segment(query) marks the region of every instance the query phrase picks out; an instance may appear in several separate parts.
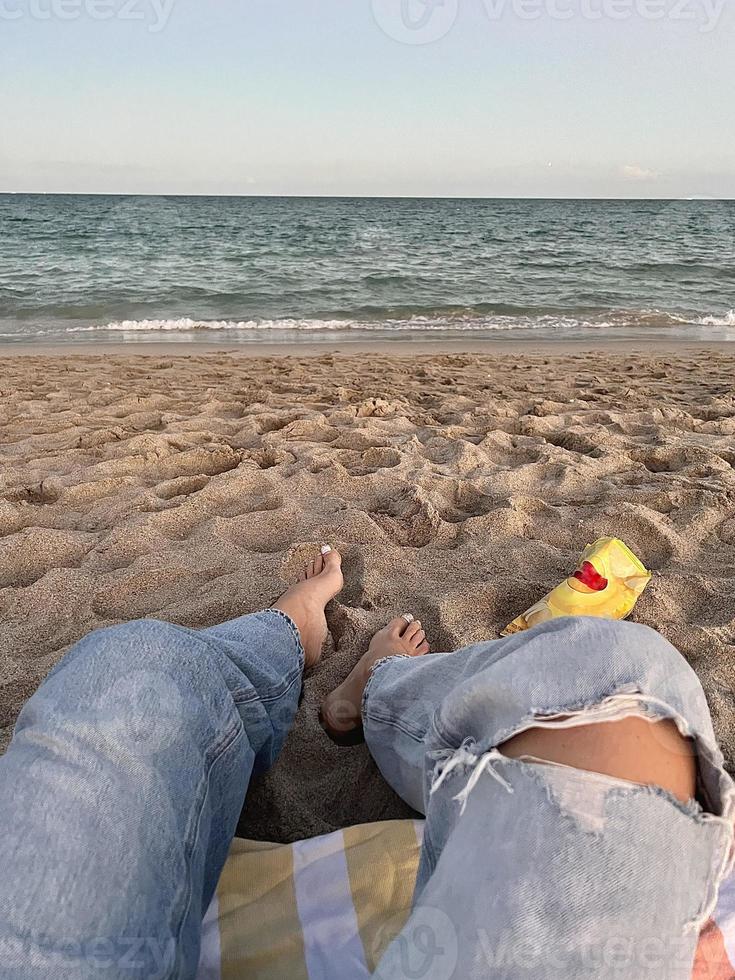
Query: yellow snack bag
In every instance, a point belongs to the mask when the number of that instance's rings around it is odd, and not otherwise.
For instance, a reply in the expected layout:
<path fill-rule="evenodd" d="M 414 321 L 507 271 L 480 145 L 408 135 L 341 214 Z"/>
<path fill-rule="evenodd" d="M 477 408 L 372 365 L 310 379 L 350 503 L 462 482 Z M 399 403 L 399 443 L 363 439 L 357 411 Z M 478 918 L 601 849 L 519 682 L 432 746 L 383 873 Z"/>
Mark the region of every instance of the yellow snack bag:
<path fill-rule="evenodd" d="M 592 616 L 620 620 L 627 618 L 652 577 L 651 573 L 621 539 L 603 538 L 586 548 L 581 557 L 577 571 L 508 626 L 500 635 L 507 636 L 532 628 L 553 618 L 568 616 Z"/>

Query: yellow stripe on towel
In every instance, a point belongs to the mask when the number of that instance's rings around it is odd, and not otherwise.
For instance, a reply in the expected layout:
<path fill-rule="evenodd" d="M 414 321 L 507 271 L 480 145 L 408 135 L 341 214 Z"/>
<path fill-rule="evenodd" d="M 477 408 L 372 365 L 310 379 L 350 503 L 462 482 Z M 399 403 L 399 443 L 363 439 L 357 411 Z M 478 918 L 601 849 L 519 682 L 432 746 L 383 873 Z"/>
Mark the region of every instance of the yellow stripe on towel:
<path fill-rule="evenodd" d="M 404 926 L 409 916 L 416 876 L 420 847 L 414 821 L 394 821 L 353 827 L 344 830 L 345 852 L 354 908 L 365 953 L 365 959 L 370 975 L 374 972 L 387 947 Z"/>
<path fill-rule="evenodd" d="M 355 827 L 291 846 L 235 841 L 204 924 L 202 954 L 198 980 L 362 980 L 374 972 L 387 947 L 408 921 L 424 825 L 411 821 L 399 821 Z M 735 971 L 730 960 L 735 948 L 735 876 L 723 882 L 715 917 L 702 935 L 693 977 L 702 980 L 735 980 Z"/>
<path fill-rule="evenodd" d="M 218 886 L 219 922 L 222 957 L 221 980 L 240 980 L 244 977 L 256 977 L 260 980 L 310 980 L 307 971 L 301 924 L 298 913 L 294 884 L 292 847 L 252 842 L 235 841 Z"/>

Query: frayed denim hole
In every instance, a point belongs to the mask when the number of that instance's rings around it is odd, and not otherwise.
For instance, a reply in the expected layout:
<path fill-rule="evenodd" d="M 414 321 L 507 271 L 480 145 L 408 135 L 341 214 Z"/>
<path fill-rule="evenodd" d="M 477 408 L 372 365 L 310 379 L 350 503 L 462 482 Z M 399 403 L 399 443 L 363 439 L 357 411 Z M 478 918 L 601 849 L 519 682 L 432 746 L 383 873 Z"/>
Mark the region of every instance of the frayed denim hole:
<path fill-rule="evenodd" d="M 578 702 L 562 706 L 557 710 L 532 708 L 516 723 L 501 730 L 493 735 L 488 748 L 500 746 L 531 728 L 560 730 L 607 722 L 620 721 L 630 717 L 639 717 L 652 722 L 668 720 L 673 721 L 683 738 L 694 738 L 698 745 L 700 741 L 692 731 L 687 721 L 665 702 L 626 685 L 623 689 L 618 689 L 602 699 L 591 702 Z M 480 745 L 485 745 L 484 739 Z"/>
<path fill-rule="evenodd" d="M 679 812 L 701 826 L 710 823 L 712 816 L 704 812 L 700 804 L 695 801 L 683 803 L 667 790 L 657 785 L 639 784 L 592 771 L 540 760 L 534 763 L 509 757 L 504 757 L 504 764 L 515 767 L 529 775 L 545 789 L 549 798 L 563 813 L 565 808 L 559 797 L 559 792 L 565 781 L 565 774 L 570 784 L 575 779 L 578 785 L 586 782 L 590 788 L 598 787 L 600 796 L 604 795 L 604 801 L 618 799 L 627 799 L 639 796 L 654 796 L 664 801 Z"/>
<path fill-rule="evenodd" d="M 696 803 L 682 803 L 661 787 L 629 783 L 593 772 L 550 764 L 525 762 L 519 759 L 506 758 L 504 764 L 509 768 L 527 775 L 544 793 L 548 802 L 563 823 L 575 833 L 583 833 L 592 840 L 601 840 L 605 835 L 609 818 L 607 812 L 609 801 L 622 800 L 634 803 L 636 799 L 653 798 L 661 800 L 693 823 L 704 833 L 713 830 L 713 823 L 724 823 L 720 818 L 714 818 L 704 813 Z M 712 834 L 713 854 L 718 867 L 712 867 L 702 899 L 690 920 L 684 924 L 684 932 L 699 932 L 713 914 L 720 884 L 726 872 L 727 855 L 718 851 L 716 838 Z M 589 801 L 582 799 L 579 789 L 585 784 L 591 791 Z M 574 790 L 565 797 L 566 789 Z M 575 807 L 580 800 L 584 805 Z"/>

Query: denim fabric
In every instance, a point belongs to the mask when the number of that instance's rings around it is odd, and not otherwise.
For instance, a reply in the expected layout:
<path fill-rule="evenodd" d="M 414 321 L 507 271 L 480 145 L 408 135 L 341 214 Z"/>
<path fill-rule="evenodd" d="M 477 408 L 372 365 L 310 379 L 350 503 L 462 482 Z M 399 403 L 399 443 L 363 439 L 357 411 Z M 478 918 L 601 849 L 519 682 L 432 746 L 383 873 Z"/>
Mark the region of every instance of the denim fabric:
<path fill-rule="evenodd" d="M 200 632 L 154 621 L 137 622 L 92 633 L 72 649 L 23 708 L 11 746 L 0 760 L 0 973 L 4 980 L 88 980 L 153 980 L 196 976 L 202 918 L 211 900 L 235 830 L 251 773 L 268 767 L 276 758 L 296 714 L 305 657 L 295 625 L 281 612 L 268 611 Z"/>
<path fill-rule="evenodd" d="M 369 746 L 386 778 L 405 799 L 428 816 L 413 915 L 375 973 L 384 980 L 465 980 L 469 978 L 688 978 L 699 927 L 708 916 L 731 859 L 733 784 L 724 771 L 701 686 L 681 656 L 662 637 L 642 627 L 587 620 L 556 620 L 530 632 L 449 654 L 389 659 L 376 666 L 364 698 L 364 723 Z M 265 769 L 276 759 L 296 712 L 305 657 L 296 628 L 287 616 L 272 610 L 201 632 L 148 620 L 97 632 L 75 646 L 21 712 L 12 746 L 0 761 L 0 973 L 3 978 L 146 980 L 196 976 L 201 920 L 216 887 L 252 771 Z M 584 724 L 632 715 L 672 719 L 698 746 L 701 806 L 683 806 L 664 792 L 562 767 L 506 759 L 497 746 L 528 727 Z"/>
<path fill-rule="evenodd" d="M 433 980 L 523 980 L 635 978 L 689 980 L 700 929 L 712 913 L 720 884 L 732 861 L 734 788 L 717 747 L 705 697 L 698 679 L 681 655 L 657 633 L 643 626 L 587 618 L 554 620 L 531 631 L 450 654 L 390 658 L 376 665 L 363 700 L 364 728 L 370 750 L 389 784 L 428 819 L 411 920 L 384 956 L 375 976 L 385 980 L 423 977 Z M 701 797 L 706 805 L 682 805 L 666 792 L 560 766 L 506 758 L 497 747 L 532 726 L 569 727 L 631 716 L 672 719 L 697 745 Z"/>

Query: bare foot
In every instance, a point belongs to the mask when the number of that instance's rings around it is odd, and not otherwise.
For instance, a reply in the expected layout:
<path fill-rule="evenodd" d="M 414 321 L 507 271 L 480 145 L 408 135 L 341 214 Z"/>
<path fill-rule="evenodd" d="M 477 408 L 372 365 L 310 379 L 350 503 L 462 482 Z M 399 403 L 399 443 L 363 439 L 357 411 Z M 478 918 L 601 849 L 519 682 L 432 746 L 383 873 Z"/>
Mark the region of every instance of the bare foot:
<path fill-rule="evenodd" d="M 349 742 L 359 739 L 362 726 L 362 697 L 373 667 L 381 659 L 397 655 L 412 656 L 422 656 L 430 652 L 430 647 L 420 622 L 407 614 L 393 620 L 373 637 L 368 650 L 344 682 L 326 698 L 321 707 L 320 716 L 323 727 L 335 741 Z"/>
<path fill-rule="evenodd" d="M 315 666 L 320 659 L 323 646 L 328 634 L 325 612 L 325 607 L 341 590 L 344 583 L 341 568 L 342 557 L 339 553 L 325 545 L 321 554 L 307 565 L 298 582 L 293 586 L 275 603 L 273 607 L 287 614 L 295 623 L 299 631 L 305 652 L 305 664 L 307 668 Z"/>

